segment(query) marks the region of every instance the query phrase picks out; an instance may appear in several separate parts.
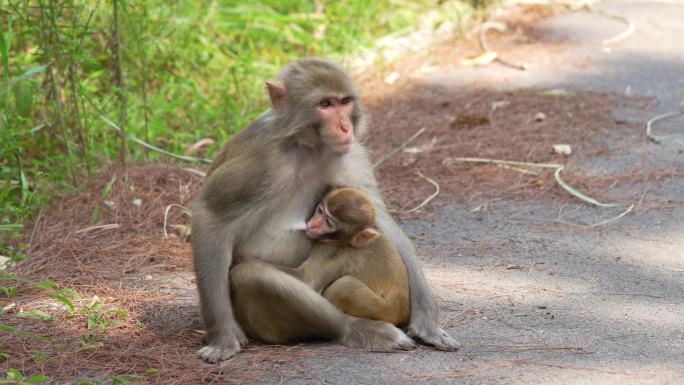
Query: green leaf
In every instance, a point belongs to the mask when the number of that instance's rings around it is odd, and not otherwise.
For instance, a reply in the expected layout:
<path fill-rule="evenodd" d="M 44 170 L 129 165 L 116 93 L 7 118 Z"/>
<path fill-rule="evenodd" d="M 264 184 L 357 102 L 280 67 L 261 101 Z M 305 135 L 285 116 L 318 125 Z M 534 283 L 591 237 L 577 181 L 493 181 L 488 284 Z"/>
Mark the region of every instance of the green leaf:
<path fill-rule="evenodd" d="M 0 286 L 0 292 L 2 292 L 8 299 L 14 296 L 18 290 L 17 287 L 10 287 Z"/>
<path fill-rule="evenodd" d="M 42 383 L 48 381 L 49 378 L 45 375 L 41 374 L 37 375 L 35 375 L 25 379 L 26 382 L 30 384 L 37 384 Z"/>
<path fill-rule="evenodd" d="M 65 305 L 68 309 L 68 313 L 71 314 L 74 312 L 74 306 L 72 302 L 68 299 L 65 297 L 58 294 L 53 294 L 49 296 Z"/>
<path fill-rule="evenodd" d="M 29 69 L 17 77 L 13 79 L 10 83 L 10 88 L 12 88 L 18 83 L 25 79 L 26 79 L 35 74 L 45 71 L 45 69 L 49 66 L 47 65 L 43 65 L 39 66 L 36 66 Z"/>
<path fill-rule="evenodd" d="M 100 218 L 101 214 L 101 208 L 98 204 L 93 210 L 90 217 L 90 223 L 92 224 L 97 223 Z"/>
<path fill-rule="evenodd" d="M 74 290 L 70 288 L 63 288 L 59 290 L 59 294 L 73 299 L 77 301 L 81 301 L 82 297 Z"/>
<path fill-rule="evenodd" d="M 32 355 L 33 360 L 37 362 L 43 362 L 47 360 L 48 359 L 48 355 L 42 352 L 34 352 Z"/>
<path fill-rule="evenodd" d="M 29 132 L 32 134 L 34 134 L 39 131 L 45 127 L 46 127 L 46 124 L 38 124 L 30 129 Z"/>
<path fill-rule="evenodd" d="M 0 231 L 10 231 L 21 228 L 24 226 L 21 224 L 4 224 L 0 225 Z"/>
<path fill-rule="evenodd" d="M 112 314 L 123 318 L 128 317 L 128 313 L 123 310 L 117 309 L 112 309 L 107 312 L 108 314 Z"/>
<path fill-rule="evenodd" d="M 126 385 L 135 380 L 139 377 L 138 376 L 134 374 L 122 374 L 124 375 L 117 376 L 113 376 L 111 377 L 112 381 L 113 384 L 117 384 Z"/>
<path fill-rule="evenodd" d="M 9 368 L 7 372 L 7 376 L 6 379 L 9 380 L 22 381 L 24 377 L 22 373 L 18 370 L 14 368 Z"/>
<path fill-rule="evenodd" d="M 32 318 L 46 320 L 46 321 L 52 319 L 52 315 L 44 311 L 37 309 L 31 309 L 31 310 L 19 312 L 16 316 L 18 317 L 25 318 Z"/>
<path fill-rule="evenodd" d="M 116 176 L 113 176 L 107 184 L 106 184 L 101 193 L 101 197 L 103 198 L 107 196 L 110 192 L 113 186 L 117 179 Z"/>
<path fill-rule="evenodd" d="M 7 81 L 9 78 L 9 51 L 11 46 L 12 36 L 12 17 L 10 16 L 7 21 L 6 34 L 4 30 L 0 29 L 0 53 L 2 60 L 3 71 L 4 73 L 3 77 L 7 86 L 8 86 Z M 9 86 L 6 91 L 9 92 Z"/>
<path fill-rule="evenodd" d="M 51 280 L 43 280 L 36 284 L 36 287 L 44 289 L 53 289 L 58 286 L 56 282 Z"/>
<path fill-rule="evenodd" d="M 89 315 L 87 318 L 87 329 L 91 329 L 94 328 L 95 324 L 95 316 L 93 315 Z"/>
<path fill-rule="evenodd" d="M 49 338 L 25 331 L 21 329 L 8 325 L 7 325 L 0 323 L 0 330 L 10 332 L 28 337 L 44 342 L 48 343 L 50 342 Z"/>
<path fill-rule="evenodd" d="M 21 200 L 22 204 L 25 203 L 25 202 L 28 197 L 30 192 L 29 189 L 30 186 L 23 170 L 21 170 L 20 173 L 20 177 L 22 192 L 22 196 Z"/>
<path fill-rule="evenodd" d="M 155 377 L 159 376 L 160 372 L 159 369 L 153 368 L 148 368 L 145 373 L 146 375 L 151 377 Z"/>
<path fill-rule="evenodd" d="M 130 382 L 125 379 L 117 376 L 113 376 L 111 377 L 113 385 L 114 384 L 121 384 L 125 385 L 130 384 L 128 383 Z"/>
<path fill-rule="evenodd" d="M 0 191 L 0 201 L 4 201 L 9 194 L 11 187 L 11 180 L 8 178 L 3 185 L 2 189 Z"/>
<path fill-rule="evenodd" d="M 32 83 L 28 81 L 22 81 L 16 85 L 14 89 L 15 105 L 15 109 L 18 115 L 24 118 L 26 118 L 30 115 L 32 106 L 34 89 Z"/>

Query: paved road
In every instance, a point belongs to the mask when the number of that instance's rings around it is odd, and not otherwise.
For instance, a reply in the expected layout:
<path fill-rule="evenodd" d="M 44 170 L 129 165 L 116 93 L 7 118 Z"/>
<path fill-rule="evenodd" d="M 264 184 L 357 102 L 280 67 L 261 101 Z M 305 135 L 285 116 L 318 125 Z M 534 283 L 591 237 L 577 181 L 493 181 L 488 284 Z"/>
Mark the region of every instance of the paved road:
<path fill-rule="evenodd" d="M 440 352 L 425 348 L 408 354 L 384 354 L 331 350 L 323 345 L 316 354 L 273 368 L 271 381 L 292 384 L 315 383 L 362 384 L 395 383 L 536 384 L 684 384 L 684 178 L 676 176 L 659 185 L 653 190 L 674 202 L 671 207 L 629 216 L 620 225 L 579 232 L 554 232 L 535 226 L 555 219 L 562 205 L 547 202 L 525 203 L 501 200 L 494 209 L 474 215 L 458 202 L 430 221 L 412 220 L 401 223 L 415 240 L 429 279 L 441 303 L 443 325 L 463 343 L 460 352 Z M 561 52 L 534 52 L 527 57 L 534 70 L 523 72 L 496 65 L 476 69 L 457 67 L 426 81 L 448 87 L 555 88 L 625 93 L 655 97 L 658 103 L 646 111 L 614 111 L 624 119 L 641 122 L 656 113 L 671 110 L 684 101 L 684 4 L 649 2 L 612 2 L 601 6 L 607 11 L 624 14 L 635 23 L 635 34 L 607 50 L 600 41 L 621 31 L 625 24 L 594 13 L 576 12 L 545 20 L 535 27 L 550 39 L 565 39 Z M 684 167 L 682 148 L 672 141 L 658 145 L 643 140 L 615 155 L 583 158 L 581 164 L 589 175 L 633 167 L 637 162 L 645 169 Z M 580 202 L 564 206 L 565 213 L 597 219 L 607 215 Z M 684 117 L 657 126 L 660 133 L 683 133 Z"/>

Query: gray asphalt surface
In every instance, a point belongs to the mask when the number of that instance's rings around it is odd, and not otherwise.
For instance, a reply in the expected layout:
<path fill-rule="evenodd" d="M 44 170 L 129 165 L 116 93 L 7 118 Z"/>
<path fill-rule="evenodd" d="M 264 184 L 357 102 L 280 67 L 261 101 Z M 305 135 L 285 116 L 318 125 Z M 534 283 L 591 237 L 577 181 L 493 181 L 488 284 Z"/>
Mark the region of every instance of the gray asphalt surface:
<path fill-rule="evenodd" d="M 684 384 L 684 177 L 673 177 L 659 184 L 650 192 L 671 201 L 669 207 L 627 216 L 620 223 L 587 231 L 556 231 L 544 228 L 562 215 L 565 220 L 593 223 L 617 214 L 590 207 L 580 201 L 570 204 L 505 200 L 494 202 L 486 211 L 474 213 L 458 202 L 428 220 L 405 220 L 401 224 L 415 241 L 427 275 L 441 305 L 441 323 L 463 344 L 459 352 L 441 352 L 426 348 L 411 353 L 383 354 L 343 350 L 332 355 L 323 344 L 320 356 L 305 358 L 274 368 L 270 381 L 291 384 L 320 383 L 353 384 L 421 383 L 460 384 Z M 543 21 L 536 26 L 546 37 L 566 41 L 560 53 L 536 52 L 527 58 L 533 69 L 525 73 L 497 65 L 480 68 L 457 67 L 426 80 L 444 87 L 491 87 L 499 89 L 552 88 L 614 92 L 653 97 L 658 101 L 650 110 L 614 111 L 619 118 L 642 123 L 653 115 L 677 108 L 684 100 L 684 5 L 661 2 L 608 2 L 601 9 L 626 16 L 636 25 L 635 34 L 605 49 L 600 41 L 625 29 L 624 23 L 595 13 L 575 12 Z M 684 166 L 682 147 L 671 140 L 659 145 L 643 140 L 619 153 L 600 157 L 583 157 L 579 163 L 587 175 L 607 173 L 636 167 L 646 170 Z M 657 132 L 684 139 L 684 117 L 658 123 Z M 623 132 L 607 140 L 622 141 L 634 132 Z M 634 193 L 616 185 L 615 195 Z"/>

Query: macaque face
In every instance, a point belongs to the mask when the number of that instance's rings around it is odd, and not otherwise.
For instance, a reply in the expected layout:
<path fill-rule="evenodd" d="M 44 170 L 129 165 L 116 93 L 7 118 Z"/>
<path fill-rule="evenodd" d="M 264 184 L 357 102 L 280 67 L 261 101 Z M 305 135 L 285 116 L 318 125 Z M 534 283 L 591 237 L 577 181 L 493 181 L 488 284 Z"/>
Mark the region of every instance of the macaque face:
<path fill-rule="evenodd" d="M 327 234 L 333 233 L 337 231 L 337 226 L 334 220 L 328 211 L 324 203 L 320 202 L 316 208 L 315 212 L 311 218 L 307 222 L 305 231 L 307 236 L 312 239 L 317 239 Z"/>
<path fill-rule="evenodd" d="M 321 99 L 316 106 L 317 111 L 323 120 L 325 129 L 321 134 L 324 141 L 331 150 L 338 154 L 343 154 L 347 152 L 351 146 L 354 135 L 354 127 L 351 118 L 355 102 L 353 96 L 338 96 L 336 97 L 326 97 Z"/>

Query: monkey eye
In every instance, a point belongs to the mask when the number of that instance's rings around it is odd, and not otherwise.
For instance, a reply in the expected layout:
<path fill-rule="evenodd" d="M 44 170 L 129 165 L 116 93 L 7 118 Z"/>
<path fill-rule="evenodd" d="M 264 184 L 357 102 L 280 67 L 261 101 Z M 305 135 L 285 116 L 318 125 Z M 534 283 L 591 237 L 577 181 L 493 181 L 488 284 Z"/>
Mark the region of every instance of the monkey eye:
<path fill-rule="evenodd" d="M 345 97 L 341 100 L 341 104 L 344 105 L 349 104 L 353 99 L 352 97 L 348 96 L 349 97 Z"/>
<path fill-rule="evenodd" d="M 325 221 L 326 225 L 330 228 L 333 229 L 335 228 L 335 224 L 334 223 L 330 218 L 326 216 Z"/>
<path fill-rule="evenodd" d="M 332 101 L 331 103 L 330 99 L 322 99 L 319 104 L 321 107 L 326 108 L 331 106 L 332 105 Z"/>
<path fill-rule="evenodd" d="M 319 204 L 317 207 L 316 212 L 320 214 L 321 214 L 325 213 L 323 212 L 323 208 L 322 205 Z"/>

